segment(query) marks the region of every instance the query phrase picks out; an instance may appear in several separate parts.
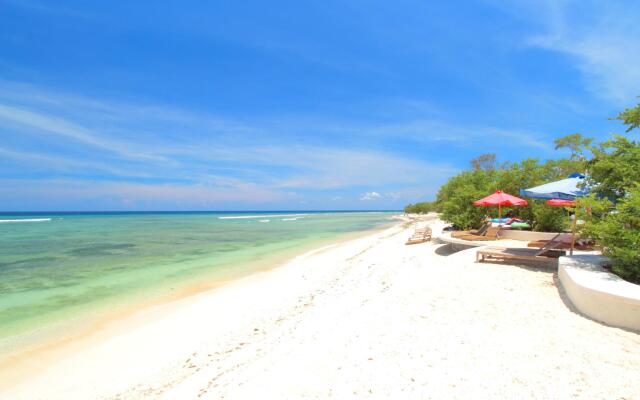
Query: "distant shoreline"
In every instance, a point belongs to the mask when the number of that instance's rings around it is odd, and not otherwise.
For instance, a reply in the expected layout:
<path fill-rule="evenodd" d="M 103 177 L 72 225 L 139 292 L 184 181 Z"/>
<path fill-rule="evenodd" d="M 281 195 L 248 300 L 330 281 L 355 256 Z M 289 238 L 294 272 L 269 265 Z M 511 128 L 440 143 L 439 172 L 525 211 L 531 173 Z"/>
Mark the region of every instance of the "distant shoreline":
<path fill-rule="evenodd" d="M 266 210 L 228 211 L 213 210 L 199 211 L 168 211 L 164 210 L 150 211 L 112 211 L 108 210 L 96 211 L 0 211 L 0 216 L 7 215 L 114 215 L 121 214 L 125 215 L 130 214 L 136 215 L 157 214 L 163 215 L 166 214 L 240 214 L 261 213 L 265 214 L 278 213 L 288 214 L 295 213 L 310 213 L 314 214 L 323 213 L 364 213 L 387 212 L 395 212 L 402 213 L 402 210 L 380 210 L 376 209 L 374 210 Z"/>

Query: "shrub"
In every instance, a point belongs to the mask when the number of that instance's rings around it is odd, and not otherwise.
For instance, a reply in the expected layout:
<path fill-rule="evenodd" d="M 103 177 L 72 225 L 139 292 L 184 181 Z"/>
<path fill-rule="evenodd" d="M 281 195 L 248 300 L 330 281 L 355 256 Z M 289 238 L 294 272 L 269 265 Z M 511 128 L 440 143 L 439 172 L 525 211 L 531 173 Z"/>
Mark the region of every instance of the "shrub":
<path fill-rule="evenodd" d="M 561 232 L 567 229 L 569 223 L 568 214 L 563 207 L 555 207 L 547 205 L 545 201 L 537 200 L 529 200 L 533 213 L 533 229 L 537 231 L 548 232 Z"/>
<path fill-rule="evenodd" d="M 435 202 L 430 202 L 421 202 L 414 204 L 409 204 L 404 208 L 404 212 L 410 214 L 423 214 L 431 212 L 437 211 L 437 206 Z"/>
<path fill-rule="evenodd" d="M 586 218 L 587 222 L 580 230 L 582 234 L 595 239 L 603 248 L 603 254 L 611 258 L 613 272 L 626 280 L 640 284 L 640 185 L 636 184 L 633 188 L 629 189 L 626 196 L 613 207 L 609 200 L 598 200 L 593 196 L 580 200 L 582 210 L 590 209 L 590 215 L 585 215 L 586 211 L 582 211 L 582 218 Z"/>
<path fill-rule="evenodd" d="M 558 162 L 552 160 L 541 165 L 537 159 L 526 159 L 519 163 L 506 164 L 496 167 L 494 158 L 484 155 L 472 161 L 473 169 L 469 171 L 464 171 L 450 179 L 446 184 L 442 186 L 438 194 L 437 202 L 442 208 L 442 218 L 447 221 L 453 223 L 456 228 L 464 229 L 480 227 L 485 216 L 498 217 L 498 207 L 477 207 L 473 205 L 474 201 L 491 194 L 498 189 L 517 196 L 521 188 L 531 187 L 560 178 L 567 175 L 558 176 L 565 171 L 558 167 Z M 567 217 L 564 210 L 548 206 L 542 202 L 530 201 L 530 205 L 525 207 L 516 207 L 512 209 L 514 215 L 527 220 L 533 221 L 534 230 L 557 231 L 566 227 Z M 503 216 L 511 209 L 503 207 Z"/>
<path fill-rule="evenodd" d="M 591 178 L 595 184 L 593 190 L 599 194 L 613 200 L 625 197 L 627 190 L 640 181 L 640 143 L 618 135 L 614 135 L 613 139 L 603 142 L 598 147 L 591 148 L 594 156 L 589 162 L 589 169 Z"/>
<path fill-rule="evenodd" d="M 476 170 L 472 171 L 465 171 L 449 179 L 447 183 L 440 188 L 437 198 L 437 202 L 442 206 L 442 219 L 452 223 L 456 228 L 463 229 L 476 228 L 481 225 L 487 212 L 487 208 L 473 206 L 473 201 L 477 200 L 491 193 L 494 171 Z"/>

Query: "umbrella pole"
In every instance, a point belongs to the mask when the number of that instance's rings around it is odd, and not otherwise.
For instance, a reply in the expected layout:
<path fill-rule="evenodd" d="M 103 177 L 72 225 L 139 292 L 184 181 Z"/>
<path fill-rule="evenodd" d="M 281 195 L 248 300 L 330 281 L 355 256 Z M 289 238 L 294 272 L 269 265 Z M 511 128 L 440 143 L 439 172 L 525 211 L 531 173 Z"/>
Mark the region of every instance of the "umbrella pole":
<path fill-rule="evenodd" d="M 497 218 L 501 219 L 501 206 L 499 203 L 499 217 Z"/>
<path fill-rule="evenodd" d="M 574 251 L 575 243 L 575 234 L 577 222 L 577 206 L 574 211 L 574 217 L 572 225 L 572 239 L 571 244 L 570 255 L 573 255 Z"/>

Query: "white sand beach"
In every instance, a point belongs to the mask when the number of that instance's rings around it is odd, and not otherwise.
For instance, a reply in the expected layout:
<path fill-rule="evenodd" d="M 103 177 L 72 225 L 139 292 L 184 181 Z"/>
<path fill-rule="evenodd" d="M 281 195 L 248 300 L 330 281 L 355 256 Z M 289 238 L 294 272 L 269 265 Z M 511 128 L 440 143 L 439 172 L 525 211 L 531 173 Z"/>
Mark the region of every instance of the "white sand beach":
<path fill-rule="evenodd" d="M 380 398 L 467 399 L 471 398 L 544 399 L 640 399 L 640 334 L 595 322 L 575 312 L 558 287 L 555 270 L 490 263 L 474 264 L 474 249 L 448 255 L 441 244 L 403 245 L 414 229 L 400 224 L 381 232 L 307 253 L 276 269 L 242 279 L 213 290 L 150 309 L 110 325 L 87 338 L 34 359 L 32 370 L 3 384 L 0 399 L 123 399 Z M 441 221 L 431 220 L 435 233 L 442 227 Z"/>

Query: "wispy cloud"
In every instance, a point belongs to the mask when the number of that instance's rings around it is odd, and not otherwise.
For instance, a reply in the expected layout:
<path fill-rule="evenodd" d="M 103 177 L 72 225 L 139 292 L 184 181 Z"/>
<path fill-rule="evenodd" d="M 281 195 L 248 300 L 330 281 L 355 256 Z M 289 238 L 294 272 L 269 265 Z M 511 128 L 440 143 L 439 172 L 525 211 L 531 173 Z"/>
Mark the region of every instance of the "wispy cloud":
<path fill-rule="evenodd" d="M 523 18 L 533 22 L 541 28 L 542 32 L 529 36 L 526 41 L 527 45 L 565 54 L 572 58 L 584 81 L 586 88 L 597 96 L 613 102 L 617 105 L 627 105 L 640 95 L 640 49 L 640 26 L 638 22 L 640 3 L 631 1 L 627 2 L 576 1 L 568 0 L 562 1 L 550 0 L 538 1 L 523 0 L 495 4 L 509 9 Z"/>
<path fill-rule="evenodd" d="M 347 147 L 327 140 L 320 142 L 278 130 L 280 126 L 261 121 L 248 124 L 214 115 L 197 113 L 159 105 L 121 104 L 51 92 L 27 85 L 0 82 L 7 90 L 0 92 L 0 136 L 4 140 L 0 153 L 7 161 L 0 174 L 11 178 L 11 167 L 16 171 L 33 171 L 44 177 L 41 185 L 33 185 L 25 180 L 23 188 L 15 180 L 11 186 L 14 194 L 21 193 L 26 197 L 45 191 L 54 196 L 83 199 L 106 197 L 110 190 L 112 200 L 127 197 L 130 206 L 138 200 L 144 203 L 156 195 L 159 202 L 175 201 L 182 196 L 191 205 L 195 200 L 212 204 L 243 200 L 248 204 L 283 201 L 292 197 L 336 198 L 336 191 L 341 191 L 340 196 L 357 199 L 355 192 L 372 187 L 416 188 L 436 186 L 457 170 L 447 162 L 437 162 L 389 151 L 378 145 L 373 148 L 365 135 Z M 89 178 L 100 175 L 100 183 L 96 184 Z M 398 196 L 382 196 L 389 201 L 398 200 Z"/>
<path fill-rule="evenodd" d="M 0 137 L 5 138 L 0 153 L 19 167 L 38 171 L 50 179 L 64 177 L 65 195 L 81 192 L 80 187 L 99 172 L 103 184 L 86 186 L 86 192 L 103 195 L 112 190 L 114 199 L 129 191 L 128 199 L 150 201 L 152 193 L 165 200 L 182 196 L 215 203 L 243 199 L 248 203 L 284 201 L 292 196 L 331 199 L 337 196 L 355 200 L 362 198 L 361 193 L 388 203 L 419 200 L 420 196 L 433 195 L 441 183 L 458 171 L 452 162 L 435 160 L 420 152 L 415 155 L 390 150 L 399 143 L 411 147 L 416 143 L 427 147 L 440 142 L 473 148 L 488 137 L 504 140 L 506 146 L 523 146 L 551 152 L 549 141 L 541 135 L 502 128 L 465 126 L 436 120 L 403 120 L 396 123 L 384 124 L 329 120 L 313 124 L 295 119 L 271 119 L 240 122 L 233 119 L 158 105 L 118 103 L 50 92 L 27 85 L 0 82 L 7 90 L 0 92 Z M 349 144 L 329 138 L 349 136 Z M 52 183 L 39 186 L 59 193 Z M 26 188 L 25 196 L 35 189 Z M 79 185 L 70 185 L 76 179 Z"/>
<path fill-rule="evenodd" d="M 380 199 L 382 196 L 377 192 L 373 191 L 371 192 L 367 192 L 361 195 L 360 198 L 361 201 L 368 201 Z"/>
<path fill-rule="evenodd" d="M 550 152 L 552 148 L 548 135 L 537 132 L 531 132 L 516 128 L 512 129 L 500 128 L 489 126 L 480 126 L 457 124 L 434 120 L 417 120 L 404 123 L 371 127 L 368 132 L 379 135 L 403 137 L 410 141 L 425 142 L 449 142 L 469 146 L 476 146 L 478 141 L 483 141 L 489 138 L 496 140 L 506 140 L 505 146 L 526 146 Z"/>
<path fill-rule="evenodd" d="M 22 108 L 0 105 L 0 120 L 7 122 L 11 122 L 33 128 L 39 132 L 59 135 L 79 141 L 89 145 L 113 152 L 123 157 L 152 159 L 163 160 L 160 157 L 142 152 L 131 150 L 134 146 L 130 144 L 120 143 L 116 141 L 107 139 L 92 132 L 85 128 L 61 118 L 53 117 L 40 113 L 27 110 Z"/>
<path fill-rule="evenodd" d="M 78 209 L 87 210 L 106 209 L 159 210 L 176 209 L 181 210 L 202 209 L 209 210 L 222 208 L 236 209 L 240 206 L 247 207 L 289 200 L 296 197 L 295 193 L 276 191 L 263 188 L 253 188 L 242 190 L 235 188 L 218 188 L 199 185 L 161 184 L 150 184 L 126 182 L 110 182 L 78 179 L 74 180 L 47 179 L 41 180 L 0 180 L 0 195 L 3 199 L 3 204 L 9 205 L 14 209 L 40 209 L 55 210 Z M 70 207 L 69 199 L 74 199 L 74 203 Z"/>
<path fill-rule="evenodd" d="M 54 155 L 20 151 L 5 148 L 0 145 L 0 156 L 6 159 L 11 159 L 25 167 L 38 170 L 38 169 L 46 171 L 77 172 L 80 170 L 87 173 L 93 173 L 100 172 L 109 174 L 116 177 L 121 177 L 148 178 L 153 176 L 133 170 L 129 170 L 113 166 L 106 163 L 87 160 L 79 160 L 66 157 L 62 157 Z"/>

